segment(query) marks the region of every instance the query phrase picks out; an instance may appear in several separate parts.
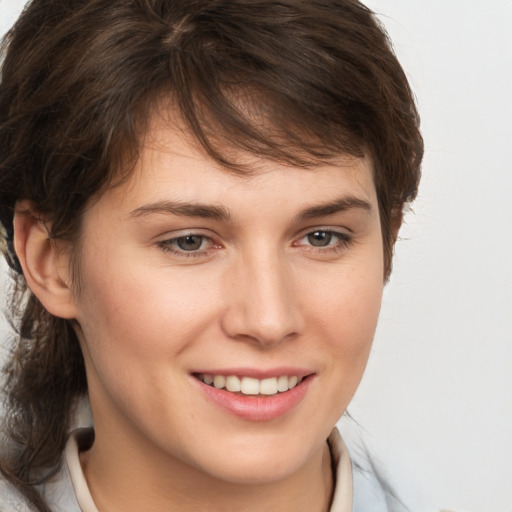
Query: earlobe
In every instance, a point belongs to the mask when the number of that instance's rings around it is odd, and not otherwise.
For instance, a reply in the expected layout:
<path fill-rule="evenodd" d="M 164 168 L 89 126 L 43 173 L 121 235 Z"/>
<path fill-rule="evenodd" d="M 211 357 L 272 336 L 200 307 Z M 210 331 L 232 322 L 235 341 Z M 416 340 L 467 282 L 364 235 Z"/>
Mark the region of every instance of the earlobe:
<path fill-rule="evenodd" d="M 55 316 L 68 319 L 76 318 L 76 311 L 69 273 L 68 257 L 59 250 L 56 242 L 50 239 L 47 227 L 31 201 L 23 200 L 16 203 L 14 218 L 14 247 L 28 285 L 32 291 L 48 311 Z"/>

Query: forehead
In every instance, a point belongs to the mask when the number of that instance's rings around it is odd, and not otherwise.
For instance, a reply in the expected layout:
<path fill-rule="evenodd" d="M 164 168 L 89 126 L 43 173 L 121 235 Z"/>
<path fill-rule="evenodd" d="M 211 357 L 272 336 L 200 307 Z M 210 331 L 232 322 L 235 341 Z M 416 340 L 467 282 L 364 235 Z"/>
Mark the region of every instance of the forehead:
<path fill-rule="evenodd" d="M 144 134 L 140 141 L 136 162 L 130 167 L 126 179 L 97 197 L 104 206 L 125 213 L 152 203 L 167 201 L 189 202 L 214 204 L 242 210 L 246 205 L 252 204 L 252 216 L 258 213 L 258 204 L 273 204 L 273 214 L 285 215 L 284 204 L 293 204 L 296 209 L 306 209 L 310 204 L 333 201 L 348 196 L 369 204 L 375 204 L 374 210 L 378 210 L 371 160 L 365 156 L 361 158 L 346 154 L 339 154 L 325 161 L 303 166 L 267 158 L 231 146 L 226 141 L 219 149 L 221 156 L 236 165 L 228 167 L 209 155 L 172 109 L 155 110 L 149 117 Z"/>
<path fill-rule="evenodd" d="M 377 201 L 369 163 L 363 159 L 344 158 L 332 164 L 309 169 L 296 168 L 261 159 L 253 158 L 246 161 L 251 173 L 240 174 L 225 169 L 190 146 L 178 144 L 173 140 L 173 147 L 147 144 L 130 180 L 116 195 L 119 207 L 124 211 L 150 211 L 166 203 L 203 205 L 231 212 L 223 218 L 245 217 L 255 219 L 264 215 L 290 217 L 311 206 L 343 200 L 354 205 L 374 205 L 377 211 Z"/>

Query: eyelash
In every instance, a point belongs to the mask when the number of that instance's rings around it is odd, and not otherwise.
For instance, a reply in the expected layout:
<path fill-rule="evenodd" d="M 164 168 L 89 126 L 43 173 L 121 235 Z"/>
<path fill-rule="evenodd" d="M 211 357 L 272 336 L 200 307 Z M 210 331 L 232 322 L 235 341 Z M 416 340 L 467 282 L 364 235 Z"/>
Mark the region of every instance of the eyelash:
<path fill-rule="evenodd" d="M 353 238 L 345 233 L 328 229 L 315 229 L 304 234 L 299 240 L 299 242 L 313 235 L 320 233 L 331 237 L 337 239 L 334 244 L 330 244 L 331 238 L 328 245 L 320 246 L 316 246 L 309 244 L 305 246 L 310 250 L 321 252 L 322 254 L 329 253 L 337 253 L 349 247 L 354 242 Z M 294 246 L 300 245 L 298 242 L 294 242 Z"/>
<path fill-rule="evenodd" d="M 350 246 L 353 242 L 353 238 L 345 233 L 327 229 L 315 229 L 306 233 L 293 243 L 293 247 L 307 247 L 309 251 L 314 251 L 322 254 L 339 252 Z M 183 258 L 190 258 L 203 257 L 213 248 L 220 248 L 221 246 L 217 244 L 208 236 L 191 232 L 181 236 L 175 237 L 158 242 L 158 246 L 166 253 L 171 253 Z M 205 243 L 210 244 L 206 249 L 202 249 L 187 251 L 176 246 L 180 240 L 184 240 L 190 237 L 196 237 L 201 239 L 201 246 Z M 329 239 L 329 244 L 324 246 L 315 246 L 311 244 L 301 244 L 300 241 L 319 233 L 338 239 L 332 245 Z"/>
<path fill-rule="evenodd" d="M 171 253 L 180 257 L 189 258 L 200 257 L 205 255 L 211 248 L 216 246 L 216 245 L 211 238 L 205 235 L 191 232 L 180 236 L 158 242 L 158 246 L 166 253 Z M 209 243 L 209 247 L 205 249 L 201 249 L 189 251 L 176 247 L 180 240 L 184 240 L 190 237 L 194 237 L 201 238 L 201 246 L 204 243 Z"/>

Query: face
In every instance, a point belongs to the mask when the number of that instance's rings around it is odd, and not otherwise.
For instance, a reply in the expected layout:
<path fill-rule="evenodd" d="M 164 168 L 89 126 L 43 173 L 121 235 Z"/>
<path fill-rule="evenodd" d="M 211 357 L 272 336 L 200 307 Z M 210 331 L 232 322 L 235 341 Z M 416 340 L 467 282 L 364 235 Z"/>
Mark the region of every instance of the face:
<path fill-rule="evenodd" d="M 163 123 L 155 120 L 151 126 L 136 169 L 128 181 L 104 193 L 85 213 L 80 249 L 81 288 L 74 297 L 80 339 L 83 347 L 98 443 L 106 434 L 119 450 L 144 452 L 159 460 L 188 467 L 229 482 L 253 482 L 278 479 L 297 471 L 324 446 L 326 438 L 352 398 L 366 364 L 380 308 L 383 280 L 382 241 L 376 194 L 368 160 L 342 157 L 331 165 L 305 170 L 253 159 L 253 174 L 241 176 L 222 169 Z"/>

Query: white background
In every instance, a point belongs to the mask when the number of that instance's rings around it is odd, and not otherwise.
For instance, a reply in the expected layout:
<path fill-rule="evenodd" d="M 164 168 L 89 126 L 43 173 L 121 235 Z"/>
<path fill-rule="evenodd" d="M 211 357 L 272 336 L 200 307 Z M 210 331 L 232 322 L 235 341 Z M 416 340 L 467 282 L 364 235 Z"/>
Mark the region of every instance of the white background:
<path fill-rule="evenodd" d="M 385 293 L 381 319 L 367 373 L 349 411 L 361 423 L 373 448 L 395 471 L 401 481 L 416 480 L 435 504 L 458 511 L 479 512 L 512 512 L 512 0 L 367 0 L 367 5 L 381 14 L 418 99 L 426 145 L 422 187 L 412 215 L 408 215 L 397 246 L 393 275 Z M 0 30 L 6 30 L 23 4 L 18 0 L 0 0 Z"/>

